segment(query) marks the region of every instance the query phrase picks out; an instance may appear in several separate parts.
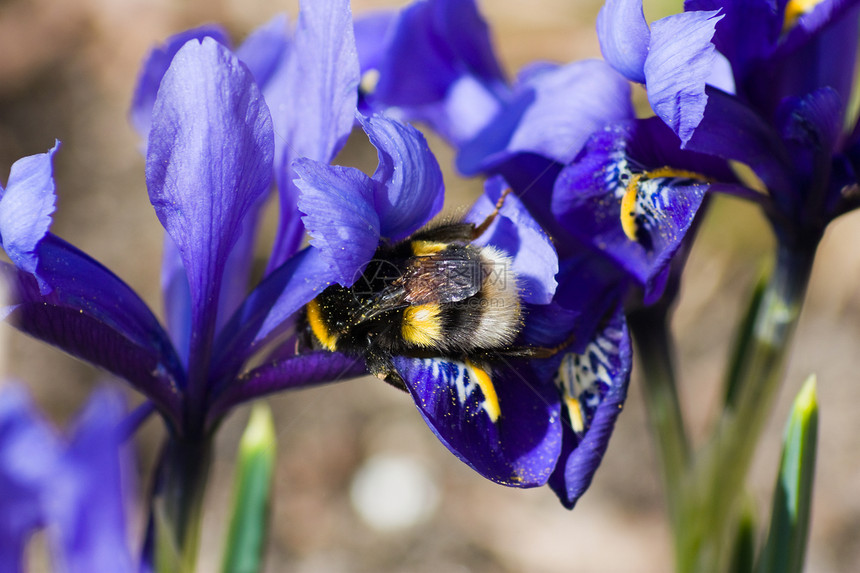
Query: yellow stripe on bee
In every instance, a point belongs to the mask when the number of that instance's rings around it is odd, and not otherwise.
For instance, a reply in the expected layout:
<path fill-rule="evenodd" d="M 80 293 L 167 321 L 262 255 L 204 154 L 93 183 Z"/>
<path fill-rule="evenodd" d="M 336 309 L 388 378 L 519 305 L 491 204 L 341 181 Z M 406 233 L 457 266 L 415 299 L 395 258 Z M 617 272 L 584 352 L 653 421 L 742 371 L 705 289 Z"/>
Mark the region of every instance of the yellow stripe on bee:
<path fill-rule="evenodd" d="M 424 304 L 407 307 L 404 311 L 401 332 L 403 339 L 410 343 L 418 346 L 427 347 L 437 346 L 442 340 L 441 307 L 437 304 Z"/>
<path fill-rule="evenodd" d="M 819 4 L 824 0 L 790 0 L 785 7 L 783 27 L 783 32 L 793 27 L 800 17 L 811 12 Z"/>
<path fill-rule="evenodd" d="M 307 319 L 313 333 L 324 348 L 330 351 L 334 351 L 337 339 L 337 335 L 331 332 L 323 321 L 321 309 L 316 299 L 307 304 Z"/>
<path fill-rule="evenodd" d="M 421 240 L 416 240 L 411 243 L 414 256 L 427 256 L 439 253 L 449 246 L 445 243 Z"/>
<path fill-rule="evenodd" d="M 498 397 L 492 380 L 488 372 L 484 369 L 480 368 L 470 361 L 466 359 L 465 363 L 471 377 L 481 390 L 484 397 L 484 401 L 482 405 L 484 409 L 493 423 L 497 421 L 501 414 Z"/>

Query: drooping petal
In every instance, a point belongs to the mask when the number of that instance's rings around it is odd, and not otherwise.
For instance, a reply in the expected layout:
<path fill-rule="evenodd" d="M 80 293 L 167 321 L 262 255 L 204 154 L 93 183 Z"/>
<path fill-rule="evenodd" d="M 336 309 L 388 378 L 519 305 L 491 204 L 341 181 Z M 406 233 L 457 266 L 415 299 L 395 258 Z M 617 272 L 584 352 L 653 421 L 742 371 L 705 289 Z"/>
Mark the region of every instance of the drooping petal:
<path fill-rule="evenodd" d="M 275 167 L 280 199 L 281 217 L 267 273 L 279 266 L 299 248 L 304 230 L 295 208 L 299 192 L 294 184 L 293 159 L 304 157 L 328 164 L 343 146 L 354 124 L 360 72 L 354 37 L 352 17 L 348 0 L 334 0 L 327 2 L 306 2 L 302 4 L 292 50 L 288 61 L 271 80 L 271 90 L 267 91 L 267 102 L 271 110 L 276 133 Z"/>
<path fill-rule="evenodd" d="M 516 154 L 529 153 L 540 155 L 561 163 L 568 163 L 577 155 L 591 133 L 610 122 L 632 118 L 634 114 L 630 101 L 629 83 L 602 61 L 587 60 L 531 75 L 525 84 L 518 86 L 517 98 L 477 136 L 462 147 L 457 160 L 458 168 L 465 173 L 474 173 L 493 169 Z"/>
<path fill-rule="evenodd" d="M 613 127 L 597 134 L 591 139 L 583 156 L 559 174 L 553 198 L 553 210 L 561 223 L 574 235 L 615 261 L 646 289 L 646 294 L 659 285 L 656 281 L 678 248 L 696 213 L 709 186 L 707 176 L 701 173 L 683 171 L 683 165 L 670 170 L 663 165 L 678 165 L 678 161 L 667 163 L 639 163 L 652 158 L 639 156 L 634 152 L 638 147 L 650 150 L 664 146 L 677 148 L 677 139 L 669 130 L 661 131 L 658 122 L 651 120 Z M 649 170 L 647 165 L 657 165 L 657 169 Z"/>
<path fill-rule="evenodd" d="M 649 48 L 651 33 L 645 19 L 641 0 L 607 0 L 597 16 L 597 30 L 602 54 L 609 64 L 628 79 L 640 83 L 645 83 L 646 79 L 644 67 Z"/>
<path fill-rule="evenodd" d="M 687 12 L 667 17 L 652 24 L 650 49 L 644 65 L 649 102 L 655 112 L 678 136 L 685 146 L 701 121 L 708 98 L 704 88 L 715 64 L 715 47 L 711 41 L 715 27 L 722 17 L 716 11 L 708 12 Z"/>
<path fill-rule="evenodd" d="M 430 428 L 450 451 L 484 477 L 500 484 L 517 487 L 533 487 L 543 485 L 554 468 L 561 445 L 560 406 L 551 385 L 540 383 L 525 366 L 504 364 L 488 369 L 473 364 L 436 358 L 422 359 L 395 357 L 394 363 L 412 395 L 416 405 Z"/>
<path fill-rule="evenodd" d="M 507 195 L 497 218 L 474 243 L 478 245 L 491 245 L 501 250 L 512 259 L 511 269 L 515 277 L 497 277 L 501 280 L 516 280 L 522 301 L 534 304 L 548 304 L 553 297 L 557 285 L 555 277 L 558 271 L 558 257 L 550 239 L 542 228 L 536 222 L 516 195 L 512 193 Z M 500 177 L 495 177 L 486 183 L 485 192 L 474 205 L 465 219 L 478 225 L 493 212 L 501 194 L 508 188 L 507 183 Z"/>
<path fill-rule="evenodd" d="M 354 168 L 334 166 L 308 159 L 298 159 L 292 167 L 299 176 L 295 183 L 301 191 L 297 207 L 304 215 L 302 219 L 307 230 L 311 236 L 310 243 L 319 250 L 321 256 L 332 270 L 331 279 L 345 286 L 351 286 L 358 278 L 378 247 L 380 239 L 380 219 L 374 207 L 374 195 L 376 184 L 371 178 Z"/>
<path fill-rule="evenodd" d="M 444 198 L 444 187 L 441 170 L 423 135 L 412 126 L 387 119 L 381 116 L 375 116 L 361 119 L 361 124 L 378 153 L 378 166 L 372 178 L 377 184 L 374 194 L 375 209 L 379 216 L 381 235 L 393 241 L 403 239 L 423 226 L 442 209 Z"/>
<path fill-rule="evenodd" d="M 212 370 L 220 386 L 232 381 L 245 361 L 263 347 L 265 343 L 293 324 L 299 310 L 333 282 L 331 268 L 319 249 L 310 247 L 299 252 L 265 278 L 247 297 L 222 330 L 217 341 L 214 354 L 217 358 Z"/>
<path fill-rule="evenodd" d="M 178 52 L 163 79 L 154 108 L 147 160 L 147 184 L 151 201 L 160 220 L 178 248 L 188 277 L 192 303 L 192 336 L 189 353 L 192 380 L 207 361 L 215 326 L 225 262 L 242 229 L 242 221 L 247 212 L 268 188 L 272 173 L 273 135 L 269 112 L 247 68 L 225 48 L 209 37 L 201 42 L 191 41 Z"/>
<path fill-rule="evenodd" d="M 286 358 L 267 363 L 230 382 L 214 401 L 209 413 L 210 423 L 215 422 L 237 405 L 275 392 L 326 383 L 337 382 L 364 375 L 366 371 L 364 360 L 326 351 L 317 351 L 311 353 L 291 356 Z"/>
<path fill-rule="evenodd" d="M 0 243 L 14 265 L 35 277 L 41 290 L 46 293 L 50 292 L 52 286 L 45 281 L 38 268 L 39 261 L 38 246 L 51 227 L 56 198 L 52 159 L 59 147 L 59 140 L 47 153 L 29 156 L 16 161 L 12 167 L 6 189 L 0 200 Z"/>
<path fill-rule="evenodd" d="M 152 111 L 160 84 L 176 53 L 190 40 L 201 40 L 205 37 L 210 37 L 226 46 L 230 46 L 229 36 L 223 28 L 217 25 L 207 25 L 184 31 L 170 37 L 164 44 L 150 51 L 140 71 L 134 93 L 130 111 L 130 119 L 133 126 L 144 141 L 148 139 L 152 118 Z"/>
<path fill-rule="evenodd" d="M 585 347 L 565 355 L 559 368 L 557 382 L 564 406 L 562 450 L 558 464 L 548 482 L 566 508 L 572 508 L 589 486 L 607 448 L 615 423 L 625 401 L 631 368 L 631 345 L 622 309 L 619 307 L 593 336 Z"/>
<path fill-rule="evenodd" d="M 120 474 L 122 458 L 120 450 L 123 438 L 118 431 L 124 410 L 121 396 L 106 389 L 95 391 L 77 420 L 71 441 L 52 477 L 52 482 L 46 494 L 47 515 L 50 525 L 49 532 L 55 536 L 62 551 L 64 569 L 70 573 L 87 573 L 96 571 L 129 572 L 135 571 L 127 543 L 124 498 Z"/>
<path fill-rule="evenodd" d="M 36 413 L 26 392 L 21 387 L 11 386 L 0 393 L 0 563 L 3 570 L 11 572 L 23 571 L 24 550 L 32 532 L 45 524 L 45 513 L 42 503 L 42 493 L 51 477 L 61 453 L 61 445 L 57 437 Z"/>
<path fill-rule="evenodd" d="M 168 420 L 176 421 L 181 414 L 180 389 L 185 384 L 182 366 L 166 334 L 150 310 L 132 289 L 100 264 L 68 244 L 49 234 L 40 245 L 40 264 L 46 280 L 52 287 L 51 293 L 43 295 L 30 275 L 5 264 L 1 267 L 4 279 L 10 286 L 9 306 L 2 311 L 3 318 L 23 331 L 129 381 L 137 389 L 153 400 Z"/>

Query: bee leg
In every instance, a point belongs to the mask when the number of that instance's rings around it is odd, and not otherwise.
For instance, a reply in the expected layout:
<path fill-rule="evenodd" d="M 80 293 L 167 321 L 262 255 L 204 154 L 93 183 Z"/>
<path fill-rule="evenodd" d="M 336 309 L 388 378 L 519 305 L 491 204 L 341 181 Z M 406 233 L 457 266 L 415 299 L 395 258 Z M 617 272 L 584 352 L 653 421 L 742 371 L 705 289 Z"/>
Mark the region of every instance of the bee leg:
<path fill-rule="evenodd" d="M 506 188 L 501 194 L 496 203 L 494 211 L 486 217 L 484 221 L 475 227 L 473 231 L 473 240 L 483 235 L 498 215 L 502 207 L 507 196 L 512 192 L 512 188 Z"/>
<path fill-rule="evenodd" d="M 310 351 L 314 349 L 313 334 L 310 325 L 307 320 L 305 315 L 299 317 L 297 323 L 295 345 L 296 354 Z"/>
<path fill-rule="evenodd" d="M 390 357 L 377 354 L 368 354 L 366 361 L 367 363 L 367 368 L 369 372 L 394 387 L 405 392 L 409 392 L 402 378 L 392 364 Z"/>

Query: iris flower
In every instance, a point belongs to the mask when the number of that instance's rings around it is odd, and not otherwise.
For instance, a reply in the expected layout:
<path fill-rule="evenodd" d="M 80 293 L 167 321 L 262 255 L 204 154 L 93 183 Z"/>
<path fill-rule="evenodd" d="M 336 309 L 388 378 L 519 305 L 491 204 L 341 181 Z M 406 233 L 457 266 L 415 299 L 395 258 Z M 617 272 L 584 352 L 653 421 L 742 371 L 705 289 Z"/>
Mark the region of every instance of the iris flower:
<path fill-rule="evenodd" d="M 553 300 L 554 331 L 570 333 L 577 342 L 555 366 L 559 399 L 565 405 L 564 448 L 550 483 L 565 506 L 572 507 L 589 484 L 605 450 L 615 420 L 624 401 L 630 370 L 629 344 L 623 308 L 633 290 L 648 305 L 663 296 L 674 257 L 680 249 L 716 173 L 733 179 L 724 162 L 691 152 L 653 147 L 664 140 L 678 147 L 678 137 L 657 120 L 635 120 L 628 81 L 603 61 L 584 61 L 561 65 L 539 62 L 526 67 L 512 84 L 506 80 L 492 49 L 488 28 L 472 1 L 427 0 L 414 2 L 398 13 L 380 13 L 359 21 L 355 27 L 363 72 L 363 104 L 427 124 L 448 140 L 457 150 L 457 167 L 465 174 L 503 175 L 533 216 L 552 236 L 559 255 L 558 287 Z M 605 367 L 570 374 L 572 365 L 582 365 L 589 348 Z M 582 392 L 597 379 L 596 391 Z"/>
<path fill-rule="evenodd" d="M 120 477 L 121 463 L 119 426 L 123 412 L 122 402 L 116 394 L 107 390 L 97 390 L 76 421 L 68 439 L 59 435 L 35 409 L 27 393 L 19 386 L 10 386 L 0 393 L 0 529 L 0 571 L 11 572 L 23 571 L 25 546 L 34 532 L 46 529 L 56 569 L 71 572 L 109 571 L 123 573 L 133 570 L 126 537 L 126 523 Z"/>
<path fill-rule="evenodd" d="M 793 249 L 814 248 L 829 221 L 858 205 L 858 167 L 860 163 L 860 135 L 856 109 L 850 105 L 855 75 L 860 4 L 848 1 L 789 2 L 692 0 L 685 2 L 685 12 L 646 25 L 640 1 L 610 0 L 602 10 L 597 25 L 605 59 L 628 78 L 644 84 L 655 113 L 676 133 L 685 149 L 748 165 L 761 182 L 751 186 L 767 188 L 767 195 L 754 196 L 771 219 L 781 244 Z"/>

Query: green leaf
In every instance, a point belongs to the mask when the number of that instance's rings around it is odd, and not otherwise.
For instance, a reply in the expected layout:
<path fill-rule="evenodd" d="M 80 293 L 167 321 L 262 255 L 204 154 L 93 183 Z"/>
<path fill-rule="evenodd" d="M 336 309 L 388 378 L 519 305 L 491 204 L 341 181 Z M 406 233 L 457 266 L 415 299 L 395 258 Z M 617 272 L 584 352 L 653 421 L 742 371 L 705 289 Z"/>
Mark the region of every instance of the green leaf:
<path fill-rule="evenodd" d="M 265 402 L 257 402 L 254 406 L 247 426 L 240 442 L 234 488 L 232 516 L 221 569 L 223 573 L 256 573 L 260 569 L 268 519 L 268 507 L 277 447 L 274 425 L 270 408 Z"/>
<path fill-rule="evenodd" d="M 781 462 L 773 499 L 770 529 L 767 541 L 762 553 L 758 569 L 759 573 L 800 573 L 803 568 L 809 525 L 816 453 L 818 414 L 815 377 L 810 375 L 795 399 L 785 432 Z"/>
<path fill-rule="evenodd" d="M 756 538 L 754 508 L 751 500 L 747 499 L 742 508 L 738 521 L 728 570 L 732 573 L 752 573 L 754 569 Z"/>

